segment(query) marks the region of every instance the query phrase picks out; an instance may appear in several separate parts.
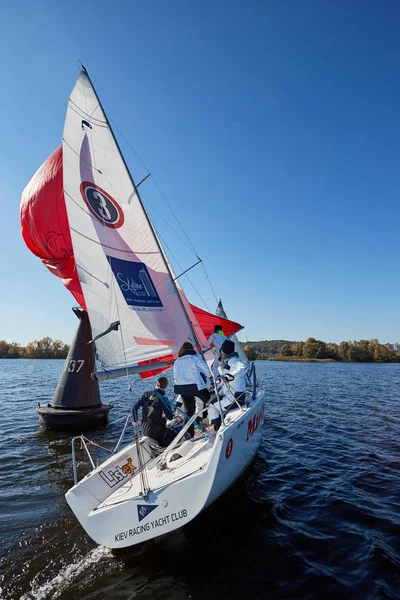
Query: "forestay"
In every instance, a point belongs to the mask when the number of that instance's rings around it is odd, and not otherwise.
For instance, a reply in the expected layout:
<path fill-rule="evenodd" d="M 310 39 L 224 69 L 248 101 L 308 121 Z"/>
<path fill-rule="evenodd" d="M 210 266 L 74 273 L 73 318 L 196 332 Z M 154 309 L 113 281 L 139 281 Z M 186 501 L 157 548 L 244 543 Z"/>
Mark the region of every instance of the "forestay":
<path fill-rule="evenodd" d="M 81 71 L 69 100 L 63 138 L 63 158 L 64 192 L 77 270 L 88 311 L 94 337 L 105 331 L 113 322 L 120 321 L 120 330 L 111 332 L 96 342 L 97 351 L 102 364 L 109 368 L 118 367 L 177 354 L 179 348 L 184 341 L 196 342 L 190 323 L 151 224 L 146 214 L 94 89 L 85 71 Z"/>

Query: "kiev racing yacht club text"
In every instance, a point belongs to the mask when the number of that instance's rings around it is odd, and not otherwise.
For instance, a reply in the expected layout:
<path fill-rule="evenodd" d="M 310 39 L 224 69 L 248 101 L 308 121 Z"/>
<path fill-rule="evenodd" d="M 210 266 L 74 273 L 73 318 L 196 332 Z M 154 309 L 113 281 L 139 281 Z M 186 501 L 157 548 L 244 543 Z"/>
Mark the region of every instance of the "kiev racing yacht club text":
<path fill-rule="evenodd" d="M 181 511 L 164 516 L 144 524 L 137 525 L 137 526 L 128 530 L 119 533 L 114 535 L 115 539 L 115 542 L 123 541 L 124 540 L 157 528 L 167 525 L 171 522 L 175 522 L 188 516 L 187 509 L 182 509 Z"/>

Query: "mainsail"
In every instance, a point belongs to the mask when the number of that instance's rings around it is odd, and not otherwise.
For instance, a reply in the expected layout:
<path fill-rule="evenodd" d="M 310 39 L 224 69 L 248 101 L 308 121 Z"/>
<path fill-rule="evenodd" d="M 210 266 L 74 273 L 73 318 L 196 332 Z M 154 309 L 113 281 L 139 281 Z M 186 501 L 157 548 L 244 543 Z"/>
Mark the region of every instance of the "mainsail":
<path fill-rule="evenodd" d="M 120 367 L 154 359 L 175 356 L 182 343 L 186 341 L 196 342 L 193 330 L 151 224 L 145 211 L 92 84 L 86 72 L 82 70 L 69 100 L 63 138 L 64 193 L 78 274 L 89 315 L 94 337 L 102 333 L 115 321 L 120 321 L 120 328 L 95 342 L 99 358 L 106 368 Z"/>
<path fill-rule="evenodd" d="M 83 309 L 88 311 L 94 338 L 98 355 L 108 372 L 130 365 L 139 365 L 142 378 L 158 373 L 157 365 L 175 359 L 180 346 L 186 339 L 202 348 L 215 324 L 221 324 L 229 334 L 241 329 L 240 325 L 202 310 L 189 303 L 174 273 L 168 258 L 144 208 L 87 73 L 83 70 L 69 100 L 62 147 L 57 148 L 34 175 L 22 194 L 20 211 L 23 237 L 29 249 L 38 256 L 50 271 L 61 279 Z"/>

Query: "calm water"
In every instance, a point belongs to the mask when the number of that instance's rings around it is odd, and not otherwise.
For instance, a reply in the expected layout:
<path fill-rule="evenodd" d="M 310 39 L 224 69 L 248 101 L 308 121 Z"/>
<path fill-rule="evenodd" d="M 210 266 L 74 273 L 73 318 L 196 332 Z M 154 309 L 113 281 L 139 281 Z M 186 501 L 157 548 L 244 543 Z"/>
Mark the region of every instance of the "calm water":
<path fill-rule="evenodd" d="M 70 599 L 224 599 L 241 597 L 267 599 L 363 599 L 400 598 L 400 365 L 357 365 L 259 362 L 259 374 L 267 390 L 266 415 L 262 448 L 249 471 L 234 488 L 179 534 L 116 554 L 93 543 L 78 525 L 63 497 L 72 482 L 69 436 L 39 431 L 33 405 L 50 400 L 62 368 L 62 361 L 0 360 L 0 398 L 1 420 L 0 459 L 0 597 L 31 599 L 61 598 Z M 114 422 L 126 413 L 132 402 L 124 381 L 102 383 L 102 400 L 115 402 L 108 427 L 87 434 L 100 442 L 116 441 L 122 424 Z M 144 389 L 136 381 L 137 393 Z"/>

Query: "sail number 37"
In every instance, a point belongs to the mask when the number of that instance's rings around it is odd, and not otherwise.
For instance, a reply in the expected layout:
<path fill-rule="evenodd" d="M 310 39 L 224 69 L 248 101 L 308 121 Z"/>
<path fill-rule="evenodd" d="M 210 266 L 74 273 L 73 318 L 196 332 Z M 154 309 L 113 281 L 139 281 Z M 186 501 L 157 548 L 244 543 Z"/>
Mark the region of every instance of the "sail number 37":
<path fill-rule="evenodd" d="M 82 368 L 85 362 L 86 361 L 81 359 L 79 360 L 71 359 L 70 361 L 66 363 L 65 369 L 69 372 L 74 372 L 79 373 L 79 372 Z"/>

